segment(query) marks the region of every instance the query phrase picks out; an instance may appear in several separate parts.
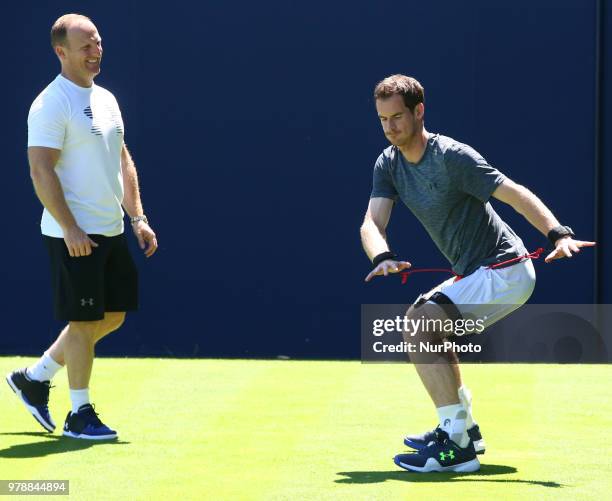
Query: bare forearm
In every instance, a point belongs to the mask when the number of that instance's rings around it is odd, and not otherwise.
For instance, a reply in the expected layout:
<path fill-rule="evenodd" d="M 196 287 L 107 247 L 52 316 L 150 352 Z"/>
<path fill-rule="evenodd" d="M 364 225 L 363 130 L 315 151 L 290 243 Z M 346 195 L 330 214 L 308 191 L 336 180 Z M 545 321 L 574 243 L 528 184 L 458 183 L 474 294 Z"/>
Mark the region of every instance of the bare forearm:
<path fill-rule="evenodd" d="M 509 179 L 505 179 L 496 189 L 493 193 L 493 197 L 512 206 L 518 212 L 524 216 L 530 223 L 547 237 L 550 231 L 555 227 L 560 226 L 559 222 L 552 213 L 537 196 L 525 187 L 516 183 Z M 596 242 L 574 240 L 572 236 L 567 235 L 561 238 L 558 238 L 554 244 L 555 249 L 544 258 L 546 262 L 566 257 L 572 257 L 572 253 L 579 253 L 581 247 L 587 247 L 594 246 Z"/>
<path fill-rule="evenodd" d="M 514 204 L 514 208 L 521 214 L 537 229 L 546 236 L 551 229 L 560 225 L 559 221 L 539 198 L 526 187 L 521 186 L 519 194 L 518 203 Z"/>
<path fill-rule="evenodd" d="M 363 223 L 360 230 L 362 244 L 363 248 L 370 260 L 381 253 L 389 251 L 389 247 L 386 238 L 386 233 L 377 227 L 375 223 L 371 220 Z"/>
<path fill-rule="evenodd" d="M 130 217 L 138 216 L 144 214 L 140 194 L 138 177 L 135 165 L 129 153 L 125 147 L 122 156 L 122 172 L 124 187 L 124 191 L 123 206 Z"/>
<path fill-rule="evenodd" d="M 77 225 L 76 221 L 68 206 L 58 177 L 53 169 L 42 168 L 38 169 L 31 169 L 31 177 L 36 194 L 43 205 L 63 229 L 69 228 Z"/>

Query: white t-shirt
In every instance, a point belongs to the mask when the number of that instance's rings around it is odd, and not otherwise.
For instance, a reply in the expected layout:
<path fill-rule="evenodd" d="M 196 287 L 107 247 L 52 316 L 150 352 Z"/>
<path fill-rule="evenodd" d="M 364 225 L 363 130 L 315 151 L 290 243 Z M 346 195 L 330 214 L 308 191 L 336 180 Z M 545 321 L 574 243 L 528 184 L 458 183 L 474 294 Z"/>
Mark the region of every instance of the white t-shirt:
<path fill-rule="evenodd" d="M 80 228 L 89 234 L 98 234 L 115 237 L 123 232 L 123 182 L 121 170 L 121 151 L 123 143 L 124 127 L 118 104 L 112 93 L 94 84 L 89 88 L 80 87 L 59 74 L 32 103 L 28 118 L 28 146 L 40 146 L 62 150 L 55 169 L 60 181 L 66 201 Z M 46 208 L 44 209 L 41 222 L 41 230 L 44 235 L 62 238 L 63 234 L 61 227 Z"/>

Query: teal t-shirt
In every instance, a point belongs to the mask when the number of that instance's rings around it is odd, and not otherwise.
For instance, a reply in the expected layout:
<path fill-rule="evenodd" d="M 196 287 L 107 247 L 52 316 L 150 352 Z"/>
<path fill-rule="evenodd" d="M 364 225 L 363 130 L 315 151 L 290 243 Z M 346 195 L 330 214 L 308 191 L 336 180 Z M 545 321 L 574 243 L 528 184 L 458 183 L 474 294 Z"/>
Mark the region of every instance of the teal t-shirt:
<path fill-rule="evenodd" d="M 497 187 L 504 181 L 505 176 L 487 163 L 485 159 L 471 147 L 440 134 L 430 134 L 424 155 L 416 165 L 407 161 L 396 146 L 387 147 L 378 158 L 374 168 L 372 198 L 381 197 L 402 201 L 413 213 L 425 228 L 437 246 L 451 264 L 455 274 L 468 275 L 481 266 L 485 266 L 521 255 L 527 252 L 521 240 L 494 210 L 488 200 Z"/>

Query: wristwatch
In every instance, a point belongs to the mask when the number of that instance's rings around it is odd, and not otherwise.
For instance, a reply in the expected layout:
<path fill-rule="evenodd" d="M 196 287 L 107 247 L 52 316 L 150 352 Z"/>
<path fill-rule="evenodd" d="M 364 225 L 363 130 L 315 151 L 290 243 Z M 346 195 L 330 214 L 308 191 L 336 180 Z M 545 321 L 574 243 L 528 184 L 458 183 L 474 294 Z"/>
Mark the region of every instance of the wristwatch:
<path fill-rule="evenodd" d="M 142 221 L 147 224 L 149 224 L 147 217 L 144 214 L 139 216 L 130 217 L 130 222 L 132 225 L 140 221 Z"/>

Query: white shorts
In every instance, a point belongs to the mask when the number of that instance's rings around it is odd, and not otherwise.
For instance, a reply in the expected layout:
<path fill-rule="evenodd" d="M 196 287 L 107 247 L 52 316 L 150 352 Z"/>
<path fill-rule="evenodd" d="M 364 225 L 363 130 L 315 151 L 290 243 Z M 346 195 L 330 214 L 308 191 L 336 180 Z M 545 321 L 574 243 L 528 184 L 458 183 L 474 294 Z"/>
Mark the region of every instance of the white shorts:
<path fill-rule="evenodd" d="M 486 267 L 481 267 L 468 276 L 457 281 L 454 276 L 418 298 L 428 300 L 435 292 L 440 292 L 449 298 L 456 306 L 464 319 L 482 319 L 486 328 L 518 308 L 528 300 L 534 290 L 536 278 L 534 266 L 530 258 L 511 266 L 494 269 Z"/>

